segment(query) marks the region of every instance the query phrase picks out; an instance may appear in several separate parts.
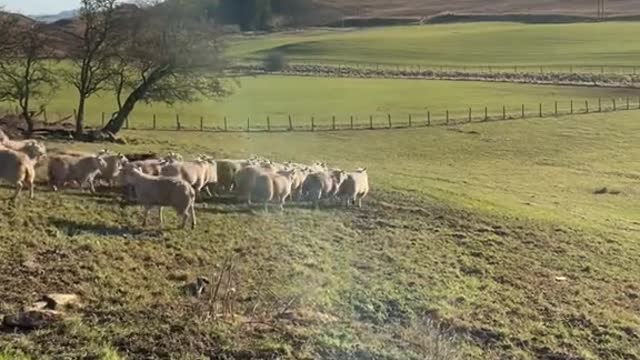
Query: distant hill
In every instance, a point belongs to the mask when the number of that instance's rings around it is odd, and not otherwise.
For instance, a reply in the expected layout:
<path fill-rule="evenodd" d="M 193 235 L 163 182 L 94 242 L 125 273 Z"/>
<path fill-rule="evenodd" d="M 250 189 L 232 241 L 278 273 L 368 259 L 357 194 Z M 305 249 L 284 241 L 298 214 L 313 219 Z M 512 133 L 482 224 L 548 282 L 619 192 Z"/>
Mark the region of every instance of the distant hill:
<path fill-rule="evenodd" d="M 344 16 L 363 17 L 427 17 L 450 12 L 464 14 L 500 15 L 507 14 L 531 14 L 596 16 L 596 0 L 316 0 L 317 5 L 325 5 Z M 606 0 L 606 14 L 615 16 L 640 14 L 640 0 Z"/>
<path fill-rule="evenodd" d="M 57 14 L 49 15 L 34 15 L 28 16 L 31 18 L 38 21 L 48 23 L 53 23 L 61 20 L 74 19 L 78 14 L 78 10 L 67 10 L 69 11 L 64 11 Z"/>

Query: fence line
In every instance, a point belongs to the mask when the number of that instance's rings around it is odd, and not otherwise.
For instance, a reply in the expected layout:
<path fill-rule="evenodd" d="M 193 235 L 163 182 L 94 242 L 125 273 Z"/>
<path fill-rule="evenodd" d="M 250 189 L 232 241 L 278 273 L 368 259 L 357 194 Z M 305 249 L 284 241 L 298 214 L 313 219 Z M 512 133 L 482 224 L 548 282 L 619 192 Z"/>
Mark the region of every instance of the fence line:
<path fill-rule="evenodd" d="M 261 121 L 256 118 L 246 117 L 246 126 L 242 126 L 239 118 L 235 124 L 231 123 L 232 118 L 225 116 L 221 120 L 209 121 L 210 117 L 202 116 L 195 117 L 191 123 L 181 114 L 175 114 L 174 126 L 163 126 L 156 112 L 145 121 L 139 118 L 127 119 L 124 129 L 139 131 L 151 131 L 155 130 L 174 131 L 224 132 L 305 132 L 330 131 L 374 130 L 456 125 L 466 123 L 511 120 L 533 118 L 547 118 L 578 114 L 588 114 L 640 110 L 640 96 L 636 98 L 623 98 L 620 104 L 615 98 L 607 99 L 600 98 L 575 101 L 571 100 L 563 102 L 557 101 L 537 104 L 533 106 L 522 104 L 515 106 L 495 106 L 470 107 L 454 111 L 444 109 L 437 112 L 428 109 L 425 113 L 411 113 L 403 112 L 402 115 L 391 113 L 361 116 L 355 114 L 344 116 L 330 115 L 322 117 L 317 116 L 299 117 L 289 114 L 277 118 L 272 115 L 264 116 Z M 72 116 L 59 117 L 58 122 L 52 119 L 53 113 L 48 111 L 46 121 L 53 120 L 48 124 L 54 124 L 66 121 L 66 125 L 72 129 Z M 99 122 L 104 127 L 105 115 L 101 112 Z M 18 114 L 10 108 L 6 113 Z"/>

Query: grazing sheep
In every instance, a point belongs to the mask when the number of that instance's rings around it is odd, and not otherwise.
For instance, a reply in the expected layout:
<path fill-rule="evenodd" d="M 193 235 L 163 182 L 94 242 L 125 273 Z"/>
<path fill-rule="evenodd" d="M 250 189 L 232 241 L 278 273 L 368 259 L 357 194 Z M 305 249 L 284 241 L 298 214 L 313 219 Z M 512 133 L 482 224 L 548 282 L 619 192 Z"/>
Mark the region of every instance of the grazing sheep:
<path fill-rule="evenodd" d="M 53 191 L 57 191 L 68 183 L 75 181 L 81 188 L 88 183 L 90 188 L 91 193 L 95 193 L 94 179 L 101 171 L 107 167 L 107 163 L 99 156 L 94 155 L 85 157 L 81 157 L 65 155 L 61 155 L 51 157 L 48 168 L 49 182 L 52 187 Z"/>
<path fill-rule="evenodd" d="M 111 154 L 107 151 L 103 150 L 100 155 L 106 164 L 105 168 L 101 169 L 101 171 L 96 178 L 97 179 L 106 181 L 109 186 L 114 186 L 119 176 L 120 170 L 124 165 L 128 163 L 128 159 L 124 155 L 120 153 L 116 154 Z"/>
<path fill-rule="evenodd" d="M 39 161 L 42 157 L 46 156 L 46 147 L 41 143 L 35 140 L 9 140 L 8 138 L 4 138 L 4 139 L 0 141 L 0 149 L 6 149 L 16 151 L 25 154 L 33 160 Z"/>
<path fill-rule="evenodd" d="M 241 170 L 245 168 L 253 165 L 253 162 L 249 160 L 216 160 L 216 166 L 218 181 L 218 188 L 224 191 L 229 192 L 233 190 L 234 186 L 234 182 L 236 174 Z"/>
<path fill-rule="evenodd" d="M 24 185 L 27 185 L 29 190 L 29 198 L 33 200 L 34 194 L 35 166 L 40 157 L 46 154 L 41 146 L 35 143 L 23 146 L 24 153 L 17 151 L 4 148 L 0 149 L 0 179 L 3 179 L 15 185 L 16 190 L 12 198 L 14 200 L 20 195 Z"/>
<path fill-rule="evenodd" d="M 320 200 L 324 198 L 332 198 L 337 194 L 340 187 L 346 178 L 347 176 L 345 172 L 341 170 L 330 170 L 330 171 L 311 173 L 313 174 L 308 175 L 303 185 L 303 198 L 312 202 L 314 207 L 318 210 Z"/>
<path fill-rule="evenodd" d="M 362 206 L 362 199 L 366 197 L 369 191 L 369 184 L 367 170 L 366 168 L 353 172 L 347 173 L 347 177 L 340 187 L 338 194 L 339 197 L 345 200 L 345 204 L 347 208 L 352 204 L 357 205 L 360 209 Z"/>
<path fill-rule="evenodd" d="M 233 188 L 239 201 L 246 201 L 250 206 L 252 202 L 253 192 L 256 187 L 256 181 L 259 176 L 275 172 L 267 170 L 260 166 L 249 166 L 239 170 L 234 177 Z"/>
<path fill-rule="evenodd" d="M 173 207 L 179 216 L 183 217 L 182 228 L 185 228 L 188 218 L 191 218 L 191 228 L 194 229 L 196 225 L 195 204 L 195 191 L 190 184 L 179 178 L 175 177 L 159 177 L 145 174 L 139 167 L 134 166 L 123 169 L 123 175 L 126 183 L 134 187 L 136 195 L 136 201 L 140 204 L 145 207 L 145 212 L 143 226 L 147 226 L 148 215 L 152 208 L 159 207 L 160 224 L 163 224 L 163 207 L 168 206 Z"/>
<path fill-rule="evenodd" d="M 197 194 L 210 183 L 215 183 L 217 180 L 215 165 L 207 161 L 201 160 L 196 161 L 182 162 L 171 162 L 162 167 L 161 172 L 161 176 L 174 177 L 179 177 L 191 185 L 195 189 Z M 211 196 L 210 191 L 208 196 Z M 209 192 L 208 188 L 205 189 Z"/>
<path fill-rule="evenodd" d="M 251 190 L 251 199 L 257 202 L 263 203 L 266 211 L 268 211 L 268 202 L 274 202 L 278 204 L 281 211 L 284 211 L 284 203 L 291 193 L 291 188 L 294 175 L 297 170 L 292 170 L 288 171 L 281 171 L 276 173 L 270 172 L 265 172 L 258 174 Z"/>

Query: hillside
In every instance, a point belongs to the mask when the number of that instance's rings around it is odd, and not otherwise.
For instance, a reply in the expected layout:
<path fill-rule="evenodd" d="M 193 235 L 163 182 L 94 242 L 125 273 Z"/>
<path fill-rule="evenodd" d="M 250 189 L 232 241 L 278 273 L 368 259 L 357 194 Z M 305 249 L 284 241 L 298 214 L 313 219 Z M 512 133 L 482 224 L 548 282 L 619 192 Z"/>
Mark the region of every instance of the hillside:
<path fill-rule="evenodd" d="M 326 5 L 347 16 L 370 17 L 396 17 L 431 16 L 448 12 L 471 14 L 511 14 L 515 13 L 596 16 L 596 0 L 574 0 L 570 1 L 552 0 L 458 0 L 454 1 L 444 0 L 317 0 L 317 4 Z M 606 5 L 607 15 L 627 15 L 640 13 L 640 2 L 633 0 L 608 0 Z"/>

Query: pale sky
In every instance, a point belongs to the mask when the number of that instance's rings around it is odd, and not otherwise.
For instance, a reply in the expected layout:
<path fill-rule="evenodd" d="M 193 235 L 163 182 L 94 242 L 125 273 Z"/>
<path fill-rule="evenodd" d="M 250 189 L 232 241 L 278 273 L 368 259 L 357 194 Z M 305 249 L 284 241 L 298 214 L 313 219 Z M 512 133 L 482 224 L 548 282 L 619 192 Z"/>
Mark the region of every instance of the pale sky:
<path fill-rule="evenodd" d="M 80 3 L 80 0 L 0 0 L 0 5 L 4 6 L 6 11 L 17 12 L 27 15 L 31 15 L 56 14 L 62 11 L 77 9 Z"/>

